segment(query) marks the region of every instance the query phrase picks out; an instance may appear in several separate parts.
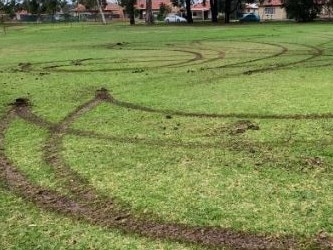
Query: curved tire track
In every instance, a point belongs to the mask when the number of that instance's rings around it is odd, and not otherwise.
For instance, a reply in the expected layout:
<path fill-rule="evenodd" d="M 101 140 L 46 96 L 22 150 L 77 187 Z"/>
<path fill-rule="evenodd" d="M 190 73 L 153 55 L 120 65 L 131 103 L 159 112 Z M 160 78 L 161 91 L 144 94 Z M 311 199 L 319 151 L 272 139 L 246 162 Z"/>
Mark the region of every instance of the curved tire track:
<path fill-rule="evenodd" d="M 101 100 L 99 95 L 95 99 L 81 106 L 70 114 L 54 128 L 50 130 L 50 136 L 48 140 L 48 144 L 52 144 L 45 153 L 47 162 L 54 166 L 60 178 L 69 178 L 66 184 L 67 188 L 74 188 L 72 197 L 66 197 L 56 192 L 43 189 L 42 187 L 30 183 L 26 177 L 20 173 L 6 157 L 3 151 L 0 152 L 0 163 L 1 177 L 7 184 L 8 188 L 17 194 L 36 204 L 39 207 L 67 215 L 78 219 L 82 219 L 94 224 L 108 227 L 121 229 L 125 232 L 134 233 L 153 238 L 159 238 L 203 245 L 216 248 L 225 246 L 240 249 L 284 249 L 291 248 L 297 245 L 297 240 L 293 236 L 278 237 L 259 235 L 215 227 L 193 227 L 180 224 L 156 222 L 156 221 L 137 219 L 120 208 L 113 205 L 112 200 L 106 207 L 104 202 L 110 198 L 103 198 L 84 180 L 66 166 L 63 163 L 59 154 L 62 138 L 65 135 L 69 125 L 77 118 L 97 105 Z M 10 113 L 0 123 L 0 145 L 3 146 L 3 140 L 7 127 L 15 116 L 16 110 Z M 50 128 L 47 123 L 37 120 L 40 124 Z M 102 96 L 103 100 L 109 99 Z M 21 108 L 20 113 L 25 111 Z"/>

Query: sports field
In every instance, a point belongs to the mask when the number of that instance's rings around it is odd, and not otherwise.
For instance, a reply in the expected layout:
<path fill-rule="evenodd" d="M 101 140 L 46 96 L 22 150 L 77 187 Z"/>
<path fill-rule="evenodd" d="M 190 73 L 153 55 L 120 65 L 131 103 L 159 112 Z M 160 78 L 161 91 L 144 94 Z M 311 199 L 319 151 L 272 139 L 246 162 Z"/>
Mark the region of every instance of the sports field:
<path fill-rule="evenodd" d="M 268 249 L 333 249 L 333 31 L 331 23 L 298 24 L 294 23 L 271 23 L 252 25 L 177 25 L 131 26 L 119 24 L 104 25 L 70 24 L 13 26 L 0 29 L 0 237 L 0 249 Z"/>

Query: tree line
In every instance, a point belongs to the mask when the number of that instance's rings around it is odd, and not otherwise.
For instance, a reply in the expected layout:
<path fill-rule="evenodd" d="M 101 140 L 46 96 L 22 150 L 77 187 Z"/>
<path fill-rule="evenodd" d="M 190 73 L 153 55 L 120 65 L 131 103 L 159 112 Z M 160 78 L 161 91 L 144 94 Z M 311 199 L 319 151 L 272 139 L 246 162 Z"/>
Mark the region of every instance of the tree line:
<path fill-rule="evenodd" d="M 0 0 L 0 14 L 3 13 L 8 14 L 14 18 L 16 11 L 25 10 L 32 14 L 43 14 L 41 13 L 54 14 L 66 7 L 68 4 L 67 0 Z M 286 11 L 289 18 L 293 18 L 301 22 L 308 22 L 314 20 L 321 11 L 322 8 L 333 9 L 333 0 L 282 0 L 283 5 L 282 6 Z M 258 0 L 202 0 L 204 5 L 209 1 L 211 9 L 211 20 L 214 24 L 218 22 L 218 12 L 224 12 L 224 23 L 230 23 L 230 16 L 236 11 L 242 9 L 245 3 L 252 3 Z M 130 24 L 135 24 L 136 4 L 136 0 L 119 0 L 119 4 L 125 7 L 126 12 L 129 17 Z M 188 23 L 193 23 L 191 7 L 193 0 L 172 0 L 172 4 L 185 9 L 186 18 Z M 75 0 L 71 3 L 76 4 L 80 3 L 85 6 L 88 10 L 96 8 L 102 9 L 107 4 L 106 0 Z M 152 0 L 146 0 L 146 24 L 152 24 L 154 21 L 152 10 Z M 259 0 L 262 4 L 265 0 Z"/>

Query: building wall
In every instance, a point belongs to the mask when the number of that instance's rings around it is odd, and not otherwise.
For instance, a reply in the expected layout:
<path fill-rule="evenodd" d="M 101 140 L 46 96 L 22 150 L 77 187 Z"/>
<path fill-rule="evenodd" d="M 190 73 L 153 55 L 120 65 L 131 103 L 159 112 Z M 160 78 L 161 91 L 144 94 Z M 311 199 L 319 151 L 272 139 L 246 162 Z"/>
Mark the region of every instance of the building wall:
<path fill-rule="evenodd" d="M 283 20 L 287 19 L 287 15 L 285 9 L 280 7 L 281 6 L 260 6 L 259 9 L 259 13 L 258 13 L 262 21 L 263 20 Z"/>

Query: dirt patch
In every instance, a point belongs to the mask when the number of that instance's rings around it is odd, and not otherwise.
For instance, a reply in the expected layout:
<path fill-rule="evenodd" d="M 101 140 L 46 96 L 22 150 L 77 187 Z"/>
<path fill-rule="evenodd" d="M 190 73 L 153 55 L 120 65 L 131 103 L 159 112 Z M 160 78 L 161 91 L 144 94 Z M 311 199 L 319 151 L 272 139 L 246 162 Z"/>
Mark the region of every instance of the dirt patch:
<path fill-rule="evenodd" d="M 230 134 L 234 135 L 239 134 L 245 133 L 246 131 L 251 130 L 259 130 L 259 126 L 258 125 L 254 123 L 249 120 L 239 120 L 231 126 L 230 130 Z"/>
<path fill-rule="evenodd" d="M 30 100 L 27 98 L 24 97 L 20 98 L 14 99 L 16 100 L 12 103 L 9 104 L 17 108 L 23 107 L 27 107 L 31 106 Z"/>
<path fill-rule="evenodd" d="M 328 249 L 333 249 L 333 237 L 328 234 L 328 233 L 324 231 L 320 231 L 317 235 L 315 239 L 315 243 L 316 241 L 317 245 L 319 245 L 321 249 L 325 249 L 330 250 Z"/>
<path fill-rule="evenodd" d="M 93 60 L 93 58 L 86 58 L 84 59 L 76 59 L 71 61 L 71 64 L 77 66 L 83 65 L 81 64 L 85 61 Z"/>
<path fill-rule="evenodd" d="M 129 44 L 128 42 L 118 42 L 114 43 L 110 43 L 102 45 L 102 47 L 109 49 L 111 49 L 120 48 L 125 46 Z M 98 47 L 100 47 L 99 45 Z"/>
<path fill-rule="evenodd" d="M 29 63 L 20 63 L 18 64 L 19 70 L 20 71 L 24 72 L 29 71 L 31 70 L 32 64 L 28 62 Z"/>
<path fill-rule="evenodd" d="M 307 169 L 308 168 L 324 168 L 325 164 L 324 159 L 321 157 L 305 157 L 303 161 L 303 162 Z"/>
<path fill-rule="evenodd" d="M 113 99 L 113 98 L 109 93 L 109 92 L 106 88 L 102 88 L 98 90 L 96 90 L 95 95 L 96 98 L 101 100 L 105 100 L 112 101 Z"/>

